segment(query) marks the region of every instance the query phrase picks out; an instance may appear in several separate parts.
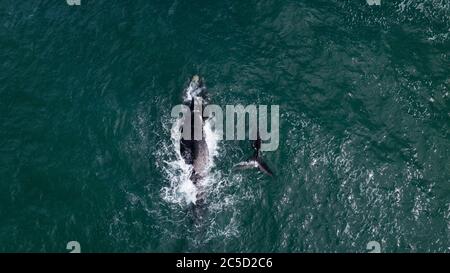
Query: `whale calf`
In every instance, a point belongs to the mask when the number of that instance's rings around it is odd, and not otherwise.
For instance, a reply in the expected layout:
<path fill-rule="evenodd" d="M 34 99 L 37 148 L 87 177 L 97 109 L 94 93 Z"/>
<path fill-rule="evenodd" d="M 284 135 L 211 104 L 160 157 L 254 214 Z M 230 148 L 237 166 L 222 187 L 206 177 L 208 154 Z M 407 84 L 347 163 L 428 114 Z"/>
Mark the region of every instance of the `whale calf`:
<path fill-rule="evenodd" d="M 259 131 L 257 131 L 257 139 L 253 141 L 252 142 L 252 148 L 254 149 L 254 153 L 252 157 L 246 161 L 239 163 L 234 166 L 235 169 L 245 169 L 258 168 L 260 171 L 269 176 L 274 176 L 274 174 L 268 166 L 262 159 L 261 150 L 261 139 L 259 133 Z"/>

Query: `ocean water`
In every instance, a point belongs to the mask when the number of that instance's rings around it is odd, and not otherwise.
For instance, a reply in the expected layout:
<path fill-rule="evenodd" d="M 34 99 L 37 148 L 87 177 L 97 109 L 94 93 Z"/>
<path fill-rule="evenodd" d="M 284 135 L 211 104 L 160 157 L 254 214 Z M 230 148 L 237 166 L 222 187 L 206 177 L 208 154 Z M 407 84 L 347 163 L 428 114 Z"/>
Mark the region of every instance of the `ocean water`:
<path fill-rule="evenodd" d="M 377 241 L 382 252 L 450 252 L 450 2 L 446 0 L 403 0 L 361 1 L 329 0 L 189 1 L 175 0 L 129 1 L 81 0 L 80 6 L 69 6 L 65 0 L 41 1 L 1 0 L 0 9 L 0 252 L 70 252 L 66 248 L 68 241 L 78 241 L 82 252 L 367 252 L 367 243 Z M 194 223 L 190 203 L 195 194 L 177 150 L 177 135 L 172 128 L 171 108 L 180 103 L 189 78 L 196 73 L 203 76 L 214 104 L 263 104 L 280 106 L 280 146 L 275 152 L 264 152 L 264 159 L 277 175 L 271 179 L 255 170 L 235 171 L 232 166 L 252 154 L 249 141 L 211 141 L 211 169 L 208 178 L 208 208 L 202 223 Z"/>

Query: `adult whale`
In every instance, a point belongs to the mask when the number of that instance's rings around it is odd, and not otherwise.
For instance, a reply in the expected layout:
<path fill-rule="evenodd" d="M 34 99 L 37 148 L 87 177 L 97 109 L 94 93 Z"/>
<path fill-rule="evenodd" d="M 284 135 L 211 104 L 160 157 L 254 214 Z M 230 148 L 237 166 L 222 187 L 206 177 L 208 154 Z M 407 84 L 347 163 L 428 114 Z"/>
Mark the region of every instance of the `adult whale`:
<path fill-rule="evenodd" d="M 191 80 L 188 87 L 185 89 L 184 100 L 184 104 L 189 107 L 189 119 L 185 120 L 182 130 L 189 130 L 186 134 L 183 132 L 180 142 L 180 153 L 186 164 L 192 165 L 190 179 L 197 188 L 196 207 L 204 205 L 205 199 L 204 185 L 202 184 L 203 180 L 208 173 L 210 161 L 209 152 L 205 132 L 204 130 L 205 122 L 201 109 L 206 105 L 206 88 L 201 78 L 197 75 L 194 75 Z M 201 133 L 201 137 L 195 137 L 195 132 L 196 130 Z M 195 128 L 196 124 L 199 128 Z"/>

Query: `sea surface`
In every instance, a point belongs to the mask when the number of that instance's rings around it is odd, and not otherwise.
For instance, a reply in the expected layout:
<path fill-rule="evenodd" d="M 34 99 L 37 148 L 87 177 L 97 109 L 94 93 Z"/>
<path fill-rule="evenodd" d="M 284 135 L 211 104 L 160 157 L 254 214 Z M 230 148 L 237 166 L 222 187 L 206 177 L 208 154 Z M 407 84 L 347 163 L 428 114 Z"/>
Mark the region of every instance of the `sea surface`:
<path fill-rule="evenodd" d="M 65 0 L 41 1 L 1 0 L 0 5 L 0 252 L 68 252 L 67 242 L 78 241 L 82 252 L 368 252 L 368 245 L 379 245 L 380 252 L 450 252 L 450 0 L 382 0 L 379 6 L 376 1 L 314 0 L 263 0 L 229 1 L 138 0 L 132 1 L 80 0 L 80 5 L 69 6 Z M 212 103 L 219 105 L 280 105 L 280 145 L 276 151 L 263 153 L 264 159 L 277 175 L 269 177 L 255 170 L 238 171 L 232 166 L 253 154 L 249 141 L 228 141 L 216 139 L 210 143 L 212 165 L 208 179 L 207 209 L 201 222 L 193 219 L 192 204 L 195 193 L 178 153 L 171 109 L 182 101 L 183 91 L 194 73 L 203 76 Z"/>

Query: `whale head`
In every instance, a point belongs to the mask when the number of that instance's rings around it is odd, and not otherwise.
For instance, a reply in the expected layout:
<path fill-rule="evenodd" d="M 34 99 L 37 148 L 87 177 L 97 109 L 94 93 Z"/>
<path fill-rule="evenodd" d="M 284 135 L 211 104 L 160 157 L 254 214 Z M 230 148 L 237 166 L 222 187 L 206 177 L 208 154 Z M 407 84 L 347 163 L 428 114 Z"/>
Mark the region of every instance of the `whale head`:
<path fill-rule="evenodd" d="M 198 75 L 194 75 L 191 80 L 188 87 L 185 89 L 184 100 L 186 102 L 190 102 L 193 98 L 198 97 L 202 97 L 205 87 L 202 80 Z"/>

